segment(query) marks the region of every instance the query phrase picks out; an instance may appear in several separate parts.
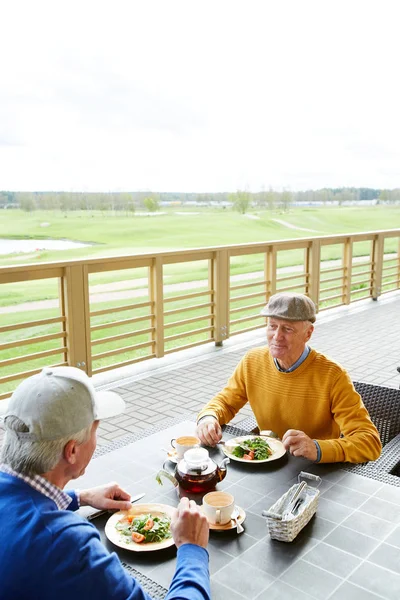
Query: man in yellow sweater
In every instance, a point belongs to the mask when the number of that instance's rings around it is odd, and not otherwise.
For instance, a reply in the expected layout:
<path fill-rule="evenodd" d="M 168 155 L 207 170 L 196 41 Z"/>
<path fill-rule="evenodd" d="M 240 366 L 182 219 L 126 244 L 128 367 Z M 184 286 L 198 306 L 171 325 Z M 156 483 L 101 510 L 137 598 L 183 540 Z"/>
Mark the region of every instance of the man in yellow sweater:
<path fill-rule="evenodd" d="M 245 404 L 249 402 L 260 430 L 268 429 L 278 433 L 286 448 L 292 455 L 323 463 L 342 462 L 358 463 L 377 459 L 381 451 L 381 444 L 378 431 L 372 422 L 359 394 L 355 390 L 349 375 L 341 366 L 307 345 L 313 331 L 316 314 L 314 303 L 305 295 L 290 293 L 279 293 L 272 296 L 261 314 L 268 317 L 267 334 L 268 346 L 253 349 L 248 351 L 235 370 L 224 389 L 207 404 L 198 416 L 197 435 L 203 443 L 213 446 L 222 438 L 221 425 L 228 423 Z"/>

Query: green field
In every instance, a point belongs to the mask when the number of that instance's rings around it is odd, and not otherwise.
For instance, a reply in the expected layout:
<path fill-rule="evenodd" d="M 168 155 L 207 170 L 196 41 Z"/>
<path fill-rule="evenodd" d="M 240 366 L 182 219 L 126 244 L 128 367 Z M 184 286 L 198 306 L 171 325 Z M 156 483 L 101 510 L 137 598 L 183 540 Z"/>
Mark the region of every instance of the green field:
<path fill-rule="evenodd" d="M 205 209 L 189 211 L 179 208 L 152 216 L 126 215 L 106 213 L 76 212 L 63 213 L 38 211 L 30 214 L 19 211 L 0 211 L 0 238 L 56 238 L 93 243 L 91 247 L 60 251 L 37 251 L 33 253 L 0 257 L 0 267 L 73 259 L 94 258 L 144 253 L 165 250 L 194 248 L 348 233 L 391 229 L 400 223 L 400 207 L 380 206 L 376 207 L 316 208 L 293 209 L 289 212 L 254 211 L 244 216 L 228 209 Z M 59 315 L 58 309 L 53 307 L 30 307 L 29 302 L 58 298 L 58 285 L 56 280 L 44 280 L 35 282 L 5 284 L 0 287 L 0 308 L 13 307 L 21 303 L 29 303 L 23 312 L 1 312 L 0 319 L 3 326 Z M 91 293 L 97 292 L 96 286 L 107 284 L 116 290 L 135 291 L 139 294 L 143 287 L 142 278 L 147 278 L 147 268 L 96 274 L 90 276 Z M 200 261 L 189 265 L 167 265 L 164 272 L 165 283 L 171 284 L 208 279 L 208 261 Z M 59 339 L 0 350 L 0 361 L 24 355 L 60 347 Z M 59 331 L 59 325 L 8 331 L 2 334 L 2 344 L 10 343 Z M 231 263 L 231 275 L 238 275 L 264 270 L 262 254 L 234 258 Z M 118 325 L 93 332 L 92 340 L 128 333 L 147 328 L 150 323 L 142 322 L 134 325 Z M 96 354 L 149 340 L 148 333 L 133 338 L 117 341 L 111 339 L 93 347 Z M 108 299 L 106 295 L 92 306 L 92 310 L 121 306 L 134 301 L 121 299 Z M 278 267 L 299 264 L 299 251 L 287 251 L 279 254 Z M 96 368 L 132 358 L 131 351 L 123 351 L 120 355 L 96 360 Z M 26 361 L 25 369 L 32 369 L 61 360 L 54 357 Z M 329 246 L 323 250 L 323 260 L 340 258 L 342 250 L 341 246 Z M 354 254 L 363 255 L 369 252 L 371 244 L 362 242 L 356 245 Z M 115 313 L 117 320 L 144 314 L 143 309 L 135 311 Z M 21 371 L 21 365 L 16 364 L 1 368 L 1 376 Z M 190 331 L 190 325 L 182 326 L 176 325 L 168 330 L 168 335 L 175 335 L 183 331 Z M 385 244 L 385 252 L 397 252 L 398 239 L 394 238 Z M 175 301 L 166 305 L 166 309 L 176 309 L 190 305 L 190 301 Z M 92 318 L 92 325 L 99 325 L 111 320 L 111 314 Z M 177 344 L 187 344 L 206 338 L 206 333 L 196 337 L 188 336 Z M 16 387 L 14 382 L 0 386 L 0 393 Z M 186 311 L 181 318 L 199 317 L 199 312 Z M 136 357 L 148 355 L 147 348 L 135 351 Z M 249 301 L 238 300 L 234 308 L 245 306 Z M 197 322 L 196 327 L 206 327 L 208 320 Z M 165 322 L 179 321 L 179 315 L 174 315 Z M 178 292 L 166 291 L 166 296 L 176 296 Z M 249 314 L 238 312 L 236 318 Z M 175 347 L 171 341 L 166 347 Z M 146 301 L 145 296 L 137 302 Z"/>
<path fill-rule="evenodd" d="M 230 209 L 172 210 L 153 216 L 145 216 L 79 211 L 66 213 L 38 211 L 27 213 L 16 210 L 2 210 L 0 216 L 0 238 L 42 238 L 65 239 L 93 243 L 92 247 L 63 251 L 44 251 L 28 255 L 1 256 L 0 265 L 60 260 L 87 257 L 96 257 L 122 255 L 129 253 L 142 253 L 165 250 L 257 242 L 280 239 L 315 236 L 393 228 L 400 223 L 400 206 L 378 206 L 374 207 L 319 208 L 297 208 L 285 213 L 274 211 L 253 211 L 247 215 L 242 215 Z M 286 221 L 296 228 L 305 228 L 313 231 L 304 231 L 283 226 L 274 219 Z"/>
<path fill-rule="evenodd" d="M 93 243 L 90 247 L 59 251 L 38 251 L 28 254 L 5 255 L 0 257 L 0 266 L 8 266 L 74 259 L 108 257 L 168 250 L 174 250 L 316 236 L 394 228 L 400 221 L 400 207 L 379 206 L 375 207 L 315 208 L 294 209 L 285 213 L 274 211 L 253 211 L 246 216 L 229 209 L 171 210 L 152 216 L 127 215 L 119 213 L 78 211 L 65 213 L 53 211 L 37 211 L 30 213 L 14 210 L 0 211 L 0 238 L 63 239 Z M 0 287 L 0 306 L 57 297 L 57 288 L 53 282 L 42 281 L 30 286 L 28 298 L 25 284 L 10 284 Z M 165 270 L 170 284 L 207 277 L 207 265 L 196 264 L 188 277 L 186 265 L 176 265 Z M 147 276 L 143 269 L 133 272 L 114 272 L 91 275 L 90 285 L 97 285 L 116 282 L 124 279 L 132 280 L 131 288 L 135 288 L 134 279 Z M 232 275 L 262 269 L 262 257 L 243 257 L 232 262 Z M 295 253 L 283 253 L 279 258 L 279 267 L 294 264 L 297 259 Z M 322 258 L 326 260 L 339 257 L 339 250 L 329 247 Z M 367 246 L 360 245 L 356 253 L 368 252 Z M 295 229 L 279 224 L 279 220 L 289 223 Z M 393 248 L 384 249 L 389 252 L 396 248 L 393 240 Z"/>

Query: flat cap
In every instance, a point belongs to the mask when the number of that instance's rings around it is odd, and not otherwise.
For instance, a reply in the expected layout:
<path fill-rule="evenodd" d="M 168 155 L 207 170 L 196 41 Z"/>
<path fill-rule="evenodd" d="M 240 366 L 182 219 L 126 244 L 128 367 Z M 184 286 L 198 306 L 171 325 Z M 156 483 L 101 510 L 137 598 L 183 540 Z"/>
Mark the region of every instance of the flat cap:
<path fill-rule="evenodd" d="M 293 321 L 309 321 L 314 323 L 316 319 L 316 309 L 312 300 L 303 294 L 289 293 L 282 292 L 271 296 L 267 305 L 262 310 L 260 314 L 264 316 Z"/>

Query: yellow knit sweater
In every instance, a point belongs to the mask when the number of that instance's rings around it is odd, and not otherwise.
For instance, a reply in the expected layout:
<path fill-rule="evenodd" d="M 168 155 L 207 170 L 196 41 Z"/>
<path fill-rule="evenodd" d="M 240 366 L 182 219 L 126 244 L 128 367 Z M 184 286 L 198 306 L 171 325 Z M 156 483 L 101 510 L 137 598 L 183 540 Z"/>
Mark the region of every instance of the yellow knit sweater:
<path fill-rule="evenodd" d="M 278 371 L 267 346 L 250 350 L 239 363 L 224 389 L 211 400 L 199 414 L 199 418 L 206 415 L 214 415 L 222 425 L 228 423 L 234 416 L 248 401 L 253 411 L 260 430 L 267 429 L 274 430 L 281 438 L 288 429 L 297 429 L 303 431 L 310 437 L 317 440 L 320 446 L 322 455 L 320 463 L 346 462 L 358 463 L 377 459 L 381 451 L 381 444 L 379 434 L 371 420 L 359 394 L 355 390 L 347 372 L 338 364 L 312 349 L 304 362 L 292 372 L 287 373 Z"/>

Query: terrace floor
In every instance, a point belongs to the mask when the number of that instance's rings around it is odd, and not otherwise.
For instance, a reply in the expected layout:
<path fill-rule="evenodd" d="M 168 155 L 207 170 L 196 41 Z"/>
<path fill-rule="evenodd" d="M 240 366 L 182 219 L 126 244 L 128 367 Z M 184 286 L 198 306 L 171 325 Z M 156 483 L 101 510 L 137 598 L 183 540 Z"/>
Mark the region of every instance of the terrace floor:
<path fill-rule="evenodd" d="M 193 417 L 208 400 L 223 387 L 238 362 L 248 349 L 265 344 L 265 329 L 235 337 L 226 342 L 223 347 L 217 348 L 212 344 L 189 351 L 172 354 L 164 359 L 154 359 L 132 367 L 122 375 L 114 371 L 93 380 L 97 388 L 114 390 L 122 395 L 127 405 L 125 413 L 100 424 L 98 431 L 98 445 L 104 445 L 128 434 L 142 431 L 169 418 L 186 415 Z M 396 371 L 400 363 L 400 291 L 382 296 L 377 303 L 369 299 L 349 306 L 322 312 L 318 317 L 310 345 L 343 365 L 349 372 L 353 380 L 396 388 L 400 387 L 400 374 Z M 252 413 L 248 407 L 244 407 L 231 423 L 238 424 Z M 3 435 L 0 423 L 0 443 Z"/>

